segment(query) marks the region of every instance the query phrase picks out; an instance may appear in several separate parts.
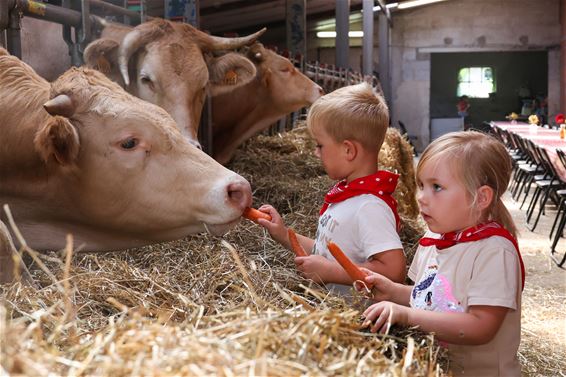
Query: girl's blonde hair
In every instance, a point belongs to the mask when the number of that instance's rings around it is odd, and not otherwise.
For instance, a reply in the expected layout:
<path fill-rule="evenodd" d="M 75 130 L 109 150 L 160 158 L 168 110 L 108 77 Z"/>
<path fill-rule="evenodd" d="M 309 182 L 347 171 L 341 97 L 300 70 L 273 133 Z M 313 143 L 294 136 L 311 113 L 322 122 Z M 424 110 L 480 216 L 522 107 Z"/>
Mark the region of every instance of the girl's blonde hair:
<path fill-rule="evenodd" d="M 365 83 L 340 88 L 320 98 L 310 107 L 307 117 L 307 126 L 310 130 L 323 128 L 335 141 L 354 140 L 360 142 L 367 150 L 379 150 L 383 143 L 389 124 L 389 113 L 387 105 L 383 97 L 379 94 L 375 93 L 370 85 Z"/>
<path fill-rule="evenodd" d="M 515 238 L 517 234 L 517 229 L 511 216 L 501 198 L 508 186 L 512 170 L 511 160 L 503 144 L 491 136 L 475 131 L 462 131 L 445 134 L 431 143 L 424 151 L 418 163 L 416 173 L 418 177 L 424 166 L 431 163 L 435 163 L 442 159 L 447 159 L 454 170 L 456 176 L 464 186 L 472 199 L 472 208 L 477 199 L 477 190 L 482 186 L 486 185 L 492 189 L 494 193 L 493 199 L 489 206 L 480 216 L 487 216 L 487 220 L 500 222 Z"/>

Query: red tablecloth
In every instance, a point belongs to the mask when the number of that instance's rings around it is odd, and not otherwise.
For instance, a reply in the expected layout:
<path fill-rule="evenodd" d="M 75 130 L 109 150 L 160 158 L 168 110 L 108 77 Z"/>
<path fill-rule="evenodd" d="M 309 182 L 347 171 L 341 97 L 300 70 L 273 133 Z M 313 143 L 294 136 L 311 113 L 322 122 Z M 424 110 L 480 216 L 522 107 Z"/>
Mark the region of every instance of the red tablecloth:
<path fill-rule="evenodd" d="M 560 149 L 566 152 L 566 139 L 560 139 L 560 134 L 559 130 L 547 129 L 539 127 L 531 128 L 532 126 L 522 122 L 513 123 L 508 121 L 492 121 L 490 126 L 499 128 L 518 135 L 523 138 L 531 140 L 536 145 L 545 149 L 561 179 L 566 182 L 566 167 L 562 164 L 555 150 Z"/>

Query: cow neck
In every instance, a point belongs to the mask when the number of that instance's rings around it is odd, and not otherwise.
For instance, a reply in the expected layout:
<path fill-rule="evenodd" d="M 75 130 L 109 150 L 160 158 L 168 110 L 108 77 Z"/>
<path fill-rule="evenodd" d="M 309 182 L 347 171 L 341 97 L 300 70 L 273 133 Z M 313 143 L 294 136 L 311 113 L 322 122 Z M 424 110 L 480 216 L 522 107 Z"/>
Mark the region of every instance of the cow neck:
<path fill-rule="evenodd" d="M 273 102 L 268 94 L 268 89 L 263 86 L 261 82 L 261 78 L 256 78 L 249 83 L 224 96 L 221 99 L 229 103 L 221 104 L 217 104 L 218 108 L 227 109 L 222 111 L 227 118 L 215 122 L 216 133 L 215 138 L 217 142 L 214 146 L 214 153 L 226 154 L 230 154 L 243 142 L 264 128 L 278 120 L 282 116 L 274 109 Z M 230 121 L 236 120 L 236 123 L 229 123 Z"/>
<path fill-rule="evenodd" d="M 43 104 L 49 99 L 49 86 L 28 86 L 36 93 L 27 93 L 20 91 L 2 93 L 3 103 L 20 103 L 20 106 L 10 106 L 5 110 L 0 102 L 0 111 L 3 115 L 3 119 L 0 125 L 0 132 L 2 139 L 12 141 L 0 144 L 0 161 L 10 161 L 10 164 L 0 165 L 0 180 L 3 188 L 8 187 L 11 177 L 38 176 L 44 176 L 45 165 L 34 146 L 34 138 L 38 129 L 49 120 L 50 116 L 43 108 Z M 8 86 L 5 91 L 11 91 Z M 25 103 L 22 103 L 22 98 L 25 98 Z"/>

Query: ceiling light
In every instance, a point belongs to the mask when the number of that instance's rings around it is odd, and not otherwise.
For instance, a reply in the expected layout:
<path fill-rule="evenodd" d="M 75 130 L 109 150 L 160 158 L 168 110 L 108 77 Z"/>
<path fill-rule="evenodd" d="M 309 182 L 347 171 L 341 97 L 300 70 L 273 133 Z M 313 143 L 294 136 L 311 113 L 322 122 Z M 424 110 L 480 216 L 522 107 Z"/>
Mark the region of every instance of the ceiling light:
<path fill-rule="evenodd" d="M 397 3 L 394 3 L 386 4 L 386 8 L 391 9 L 389 8 L 394 8 L 398 7 L 399 3 L 395 2 Z M 378 5 L 373 7 L 373 11 L 376 12 L 381 10 L 381 7 Z"/>
<path fill-rule="evenodd" d="M 397 8 L 400 9 L 405 9 L 413 7 L 425 5 L 439 2 L 443 1 L 447 1 L 445 0 L 412 0 L 414 1 L 410 1 L 399 3 Z"/>
<path fill-rule="evenodd" d="M 337 33 L 335 32 L 337 31 L 321 31 L 316 33 L 317 38 L 336 38 Z M 351 38 L 359 38 L 363 37 L 363 31 L 349 31 L 347 35 Z"/>

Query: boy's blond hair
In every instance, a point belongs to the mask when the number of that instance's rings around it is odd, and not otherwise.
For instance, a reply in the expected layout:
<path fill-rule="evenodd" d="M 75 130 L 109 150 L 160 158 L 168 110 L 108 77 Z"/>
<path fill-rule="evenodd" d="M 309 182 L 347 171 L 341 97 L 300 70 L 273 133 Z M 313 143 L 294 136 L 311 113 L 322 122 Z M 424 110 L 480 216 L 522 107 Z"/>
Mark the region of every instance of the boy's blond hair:
<path fill-rule="evenodd" d="M 321 97 L 311 106 L 307 118 L 307 126 L 311 132 L 322 127 L 335 141 L 354 140 L 361 143 L 363 147 L 369 150 L 379 150 L 383 143 L 389 124 L 389 111 L 384 99 L 381 95 L 375 93 L 370 85 L 365 83 L 343 87 Z"/>
<path fill-rule="evenodd" d="M 446 134 L 433 141 L 425 150 L 419 160 L 416 173 L 418 178 L 425 165 L 437 163 L 442 158 L 449 162 L 456 176 L 467 190 L 472 202 L 472 209 L 477 201 L 477 189 L 484 185 L 490 186 L 494 193 L 492 202 L 483 215 L 487 215 L 487 219 L 496 221 L 502 224 L 513 236 L 517 236 L 517 229 L 511 215 L 502 201 L 502 196 L 507 189 L 511 177 L 512 169 L 511 160 L 503 144 L 498 141 L 493 137 L 476 131 L 461 131 Z"/>

